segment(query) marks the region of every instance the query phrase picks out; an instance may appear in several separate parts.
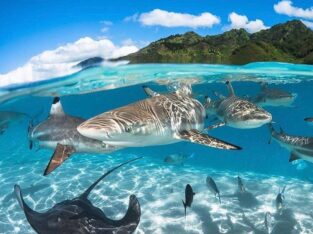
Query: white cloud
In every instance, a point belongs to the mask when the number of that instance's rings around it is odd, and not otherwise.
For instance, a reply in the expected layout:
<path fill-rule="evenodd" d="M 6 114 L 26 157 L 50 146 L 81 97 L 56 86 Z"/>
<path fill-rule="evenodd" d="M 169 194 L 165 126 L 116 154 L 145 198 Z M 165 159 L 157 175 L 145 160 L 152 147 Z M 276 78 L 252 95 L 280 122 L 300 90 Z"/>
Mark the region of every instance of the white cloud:
<path fill-rule="evenodd" d="M 274 5 L 274 9 L 277 13 L 286 15 L 292 17 L 296 17 L 308 19 L 313 19 L 313 7 L 311 7 L 307 9 L 300 8 L 298 7 L 294 7 L 292 1 L 288 0 L 283 0 Z"/>
<path fill-rule="evenodd" d="M 219 17 L 212 14 L 208 12 L 201 13 L 200 15 L 194 15 L 183 13 L 169 12 L 164 10 L 158 9 L 153 10 L 136 16 L 136 15 L 126 18 L 126 19 L 130 20 L 134 20 L 134 16 L 142 25 L 153 26 L 176 27 L 184 27 L 197 28 L 201 27 L 206 28 L 210 28 L 214 25 L 220 23 Z"/>
<path fill-rule="evenodd" d="M 68 43 L 53 50 L 47 50 L 31 58 L 25 65 L 5 74 L 0 74 L 0 86 L 4 86 L 21 83 L 30 82 L 67 75 L 76 71 L 79 69 L 72 66 L 83 60 L 93 57 L 99 56 L 106 59 L 120 57 L 138 51 L 138 47 L 133 44 L 131 44 L 120 46 L 116 46 L 113 42 L 106 38 L 98 40 L 95 40 L 89 37 L 84 37 L 72 43 Z"/>
<path fill-rule="evenodd" d="M 125 22 L 133 22 L 137 21 L 137 20 L 139 16 L 139 15 L 140 14 L 136 13 L 133 15 L 129 16 L 125 18 L 124 19 Z"/>
<path fill-rule="evenodd" d="M 102 26 L 101 30 L 99 30 L 103 33 L 107 32 L 110 28 L 111 25 L 112 27 L 113 23 L 110 21 L 100 21 L 100 23 Z"/>
<path fill-rule="evenodd" d="M 312 29 L 313 29 L 313 22 L 311 21 L 301 20 L 306 26 Z"/>
<path fill-rule="evenodd" d="M 263 21 L 259 19 L 257 19 L 253 21 L 249 21 L 247 16 L 243 15 L 240 15 L 234 12 L 233 12 L 229 14 L 228 19 L 229 20 L 231 24 L 226 28 L 231 29 L 238 29 L 242 28 L 246 30 L 250 33 L 258 32 L 259 31 L 265 29 L 269 28 L 268 27 L 264 25 Z"/>

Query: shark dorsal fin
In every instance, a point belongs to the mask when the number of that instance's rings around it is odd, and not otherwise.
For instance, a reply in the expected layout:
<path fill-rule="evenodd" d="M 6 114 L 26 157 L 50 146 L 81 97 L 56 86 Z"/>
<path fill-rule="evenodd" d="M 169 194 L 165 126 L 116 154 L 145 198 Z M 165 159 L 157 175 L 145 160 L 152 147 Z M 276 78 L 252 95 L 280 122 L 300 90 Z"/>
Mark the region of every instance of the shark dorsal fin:
<path fill-rule="evenodd" d="M 85 191 L 83 194 L 81 194 L 79 198 L 83 199 L 87 199 L 88 196 L 92 190 L 101 180 L 114 171 L 119 168 L 129 163 L 142 158 L 143 157 L 139 157 L 134 159 L 133 159 L 125 162 L 113 168 L 108 171 L 97 180 L 86 190 Z"/>
<path fill-rule="evenodd" d="M 59 97 L 55 97 L 52 104 L 50 111 L 50 116 L 61 116 L 65 115 L 64 111 L 63 110 L 62 103 L 61 105 L 60 99 Z"/>
<path fill-rule="evenodd" d="M 192 91 L 191 84 L 181 83 L 180 82 L 179 87 L 176 92 L 178 94 L 179 94 L 191 97 L 192 95 Z"/>
<path fill-rule="evenodd" d="M 226 81 L 227 89 L 228 87 L 229 96 L 235 96 L 235 93 L 230 81 Z"/>

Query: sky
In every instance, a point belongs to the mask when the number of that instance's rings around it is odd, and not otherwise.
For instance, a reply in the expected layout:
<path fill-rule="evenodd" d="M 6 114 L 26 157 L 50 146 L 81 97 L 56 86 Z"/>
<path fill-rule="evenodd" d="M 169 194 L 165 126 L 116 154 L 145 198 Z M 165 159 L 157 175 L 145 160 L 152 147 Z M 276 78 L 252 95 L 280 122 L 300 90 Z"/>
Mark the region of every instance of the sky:
<path fill-rule="evenodd" d="M 4 75 L 11 74 L 7 80 L 11 80 L 18 74 L 24 74 L 27 69 L 33 74 L 43 69 L 51 75 L 55 74 L 53 69 L 60 71 L 60 67 L 56 68 L 55 63 L 62 66 L 66 63 L 73 64 L 79 60 L 91 56 L 115 57 L 136 51 L 154 40 L 174 34 L 187 32 L 192 30 L 202 35 L 219 34 L 231 28 L 243 28 L 252 33 L 292 19 L 300 19 L 313 29 L 313 0 L 307 0 L 212 0 L 116 0 L 112 1 L 96 0 L 13 0 L 0 0 L 0 52 L 1 56 L 0 71 L 0 78 L 5 79 Z M 19 73 L 12 73 L 19 69 Z"/>

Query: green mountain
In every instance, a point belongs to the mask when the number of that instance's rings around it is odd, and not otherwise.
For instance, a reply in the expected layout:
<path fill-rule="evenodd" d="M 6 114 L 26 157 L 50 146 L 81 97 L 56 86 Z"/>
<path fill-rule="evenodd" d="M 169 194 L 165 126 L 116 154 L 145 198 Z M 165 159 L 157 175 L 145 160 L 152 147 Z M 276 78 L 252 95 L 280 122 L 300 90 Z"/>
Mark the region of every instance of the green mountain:
<path fill-rule="evenodd" d="M 234 29 L 219 35 L 209 36 L 202 37 L 194 32 L 188 32 L 184 34 L 179 34 L 170 36 L 151 43 L 151 44 L 135 53 L 116 59 L 114 60 L 128 60 L 132 63 L 211 63 L 234 64 L 244 64 L 259 61 L 274 61 L 313 64 L 313 31 L 308 28 L 299 20 L 293 20 L 282 24 L 278 24 L 266 30 L 262 30 L 256 33 L 250 34 L 243 29 Z"/>

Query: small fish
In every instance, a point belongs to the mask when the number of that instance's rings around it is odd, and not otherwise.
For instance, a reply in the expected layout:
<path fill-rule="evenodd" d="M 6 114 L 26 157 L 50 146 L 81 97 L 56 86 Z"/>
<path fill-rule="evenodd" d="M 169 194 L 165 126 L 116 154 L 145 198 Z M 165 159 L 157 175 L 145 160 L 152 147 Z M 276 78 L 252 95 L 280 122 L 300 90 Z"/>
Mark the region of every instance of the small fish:
<path fill-rule="evenodd" d="M 221 203 L 220 192 L 214 180 L 209 176 L 207 176 L 206 181 L 206 183 L 209 189 L 213 194 L 214 192 L 214 195 L 218 197 L 220 205 Z"/>
<path fill-rule="evenodd" d="M 313 117 L 307 117 L 303 120 L 311 124 L 313 124 Z"/>
<path fill-rule="evenodd" d="M 187 184 L 185 190 L 185 202 L 183 199 L 182 202 L 184 207 L 185 213 L 185 219 L 186 217 L 186 209 L 187 207 L 191 207 L 192 201 L 193 203 L 193 198 L 195 194 L 193 191 L 193 190 L 190 184 Z"/>
<path fill-rule="evenodd" d="M 238 190 L 241 192 L 245 192 L 245 187 L 241 178 L 239 176 L 237 177 L 238 185 Z"/>
<path fill-rule="evenodd" d="M 164 162 L 169 164 L 178 165 L 183 165 L 185 161 L 189 158 L 191 158 L 195 155 L 193 154 L 188 156 L 184 154 L 173 154 L 169 155 L 164 158 Z"/>
<path fill-rule="evenodd" d="M 276 207 L 277 211 L 281 212 L 281 211 L 284 207 L 284 201 L 285 199 L 284 194 L 286 186 L 284 186 L 281 192 L 280 190 L 276 198 Z"/>

